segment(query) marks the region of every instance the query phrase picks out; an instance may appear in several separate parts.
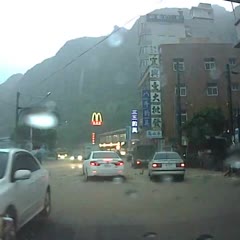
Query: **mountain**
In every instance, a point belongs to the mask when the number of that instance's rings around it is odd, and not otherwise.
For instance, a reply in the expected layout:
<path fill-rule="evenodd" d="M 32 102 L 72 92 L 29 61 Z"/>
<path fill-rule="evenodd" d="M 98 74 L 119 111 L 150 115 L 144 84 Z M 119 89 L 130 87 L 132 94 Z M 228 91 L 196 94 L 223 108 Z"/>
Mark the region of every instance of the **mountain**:
<path fill-rule="evenodd" d="M 62 135 L 65 142 L 74 143 L 85 140 L 90 140 L 92 130 L 90 124 L 91 116 L 94 111 L 101 111 L 104 119 L 104 126 L 97 130 L 110 130 L 128 125 L 130 117 L 130 111 L 133 106 L 135 109 L 138 102 L 136 97 L 137 93 L 136 85 L 139 77 L 138 68 L 138 62 L 136 57 L 138 53 L 136 33 L 136 28 L 133 28 L 130 32 L 125 29 L 120 29 L 108 39 L 81 57 L 77 58 L 84 51 L 105 38 L 106 37 L 92 38 L 81 38 L 68 41 L 57 53 L 54 57 L 50 58 L 35 66 L 24 74 L 21 79 L 21 84 L 10 92 L 16 94 L 17 88 L 21 93 L 20 102 L 23 107 L 29 105 L 31 101 L 26 96 L 44 96 L 48 91 L 52 92 L 48 100 L 56 102 L 59 110 L 62 121 L 67 120 L 68 124 L 59 129 L 61 137 Z M 10 107 L 9 121 L 0 116 L 2 126 L 9 126 L 8 129 L 14 126 L 14 119 L 15 110 Z M 16 97 L 3 96 L 5 101 L 10 102 L 14 105 Z M 73 59 L 77 59 L 70 66 L 64 67 Z M 8 106 L 1 106 L 1 111 L 7 111 Z"/>
<path fill-rule="evenodd" d="M 137 83 L 139 80 L 137 22 L 136 22 L 130 31 L 115 25 L 114 32 L 106 41 L 104 36 L 96 38 L 84 37 L 68 41 L 54 56 L 36 65 L 23 75 L 15 75 L 8 79 L 4 84 L 0 85 L 0 111 L 5 114 L 0 115 L 0 135 L 5 136 L 11 132 L 14 126 L 15 116 L 15 109 L 16 93 L 18 89 L 21 93 L 20 102 L 21 106 L 27 106 L 36 100 L 34 97 L 39 96 L 44 96 L 48 91 L 52 92 L 48 99 L 56 103 L 59 110 L 62 123 L 67 119 L 68 125 L 63 124 L 58 128 L 59 134 L 59 141 L 69 145 L 83 141 L 89 141 L 91 136 L 92 130 L 97 133 L 125 127 L 130 124 L 130 110 L 139 107 L 139 94 L 137 88 Z M 236 37 L 233 15 L 218 6 L 214 6 L 216 31 L 222 42 L 233 42 Z M 99 128 L 90 126 L 91 116 L 93 111 L 102 112 L 104 122 L 103 126 Z M 165 14 L 177 13 L 178 9 L 162 9 L 157 10 Z M 184 15 L 189 19 L 189 9 L 184 9 Z M 85 50 L 91 48 L 90 52 Z"/>

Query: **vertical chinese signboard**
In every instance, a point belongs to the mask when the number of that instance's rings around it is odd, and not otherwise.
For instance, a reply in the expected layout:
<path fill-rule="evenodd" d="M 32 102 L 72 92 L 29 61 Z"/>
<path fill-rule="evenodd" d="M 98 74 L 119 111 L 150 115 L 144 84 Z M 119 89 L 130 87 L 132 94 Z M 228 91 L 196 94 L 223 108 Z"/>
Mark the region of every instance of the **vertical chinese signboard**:
<path fill-rule="evenodd" d="M 161 98 L 161 91 L 160 76 L 160 72 L 159 67 L 150 67 L 150 87 L 149 85 L 150 93 L 150 102 L 151 108 L 150 106 L 151 112 L 150 110 L 151 116 L 151 127 L 152 131 L 151 132 L 154 138 L 155 135 L 155 138 L 161 138 L 162 136 L 162 117 Z"/>
<path fill-rule="evenodd" d="M 150 94 L 150 90 L 142 90 L 142 107 L 143 113 L 142 111 L 143 117 L 143 124 L 142 122 L 143 128 L 150 129 L 151 127 L 151 109 Z"/>
<path fill-rule="evenodd" d="M 138 110 L 132 110 L 131 113 L 131 133 L 138 133 Z"/>

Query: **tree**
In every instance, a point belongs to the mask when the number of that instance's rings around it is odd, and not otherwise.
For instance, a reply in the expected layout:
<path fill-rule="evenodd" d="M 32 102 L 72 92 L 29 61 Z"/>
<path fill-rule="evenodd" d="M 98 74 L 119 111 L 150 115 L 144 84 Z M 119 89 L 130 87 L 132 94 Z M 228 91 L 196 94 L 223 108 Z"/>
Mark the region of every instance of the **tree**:
<path fill-rule="evenodd" d="M 197 148 L 201 148 L 206 142 L 206 136 L 212 137 L 220 135 L 223 133 L 225 126 L 225 118 L 223 113 L 221 109 L 217 108 L 205 108 L 194 115 L 192 119 L 186 123 L 183 127 L 183 132 L 184 130 L 189 140 L 189 143 L 196 146 Z"/>
<path fill-rule="evenodd" d="M 51 149 L 55 148 L 56 144 L 57 137 L 57 133 L 56 129 L 51 129 L 45 130 L 37 129 L 33 128 L 32 131 L 33 140 L 32 138 L 33 144 L 33 146 L 44 144 L 48 146 L 49 149 Z M 24 147 L 26 143 L 30 141 L 30 127 L 28 126 L 18 126 L 11 135 L 11 138 L 18 146 L 20 143 L 21 147 Z"/>

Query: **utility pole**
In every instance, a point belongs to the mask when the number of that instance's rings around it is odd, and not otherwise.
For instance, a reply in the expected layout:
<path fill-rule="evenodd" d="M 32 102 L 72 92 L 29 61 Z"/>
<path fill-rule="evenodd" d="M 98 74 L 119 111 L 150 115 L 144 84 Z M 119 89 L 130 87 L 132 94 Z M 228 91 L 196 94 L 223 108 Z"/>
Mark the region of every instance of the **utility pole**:
<path fill-rule="evenodd" d="M 232 97 L 232 90 L 231 75 L 231 71 L 229 63 L 228 65 L 227 63 L 226 67 L 227 87 L 228 104 L 229 120 L 229 127 L 231 139 L 233 136 L 233 140 L 235 143 L 235 135 L 233 119 L 233 114 Z"/>
<path fill-rule="evenodd" d="M 19 104 L 20 92 L 17 92 L 16 101 L 16 117 L 15 124 L 15 128 L 17 128 L 19 119 Z"/>
<path fill-rule="evenodd" d="M 238 133 L 238 144 L 240 144 L 240 108 L 238 107 L 237 121 Z"/>
<path fill-rule="evenodd" d="M 176 111 L 177 119 L 177 130 L 178 144 L 180 148 L 182 144 L 182 131 L 181 126 L 182 128 L 181 114 L 182 110 L 181 109 L 181 104 L 180 87 L 180 77 L 179 66 L 179 62 L 177 59 L 176 66 L 176 70 L 177 86 L 176 91 L 177 95 L 176 100 L 176 107 L 177 113 Z"/>

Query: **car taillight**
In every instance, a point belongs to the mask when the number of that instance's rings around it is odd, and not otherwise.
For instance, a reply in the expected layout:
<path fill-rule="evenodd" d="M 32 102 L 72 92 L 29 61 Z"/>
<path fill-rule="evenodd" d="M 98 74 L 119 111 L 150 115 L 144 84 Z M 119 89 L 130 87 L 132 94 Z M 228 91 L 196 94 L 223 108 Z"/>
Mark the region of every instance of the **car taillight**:
<path fill-rule="evenodd" d="M 137 165 L 141 164 L 141 161 L 138 160 L 136 163 L 137 163 Z"/>
<path fill-rule="evenodd" d="M 90 164 L 90 166 L 100 166 L 100 164 L 99 163 L 95 161 L 91 161 Z"/>
<path fill-rule="evenodd" d="M 116 164 L 116 166 L 123 166 L 124 164 L 124 162 L 122 161 L 118 161 Z"/>
<path fill-rule="evenodd" d="M 180 167 L 184 168 L 185 167 L 185 163 L 178 163 L 177 162 L 176 167 Z"/>
<path fill-rule="evenodd" d="M 162 167 L 162 164 L 160 163 L 153 163 L 152 166 L 154 168 L 158 168 Z"/>

